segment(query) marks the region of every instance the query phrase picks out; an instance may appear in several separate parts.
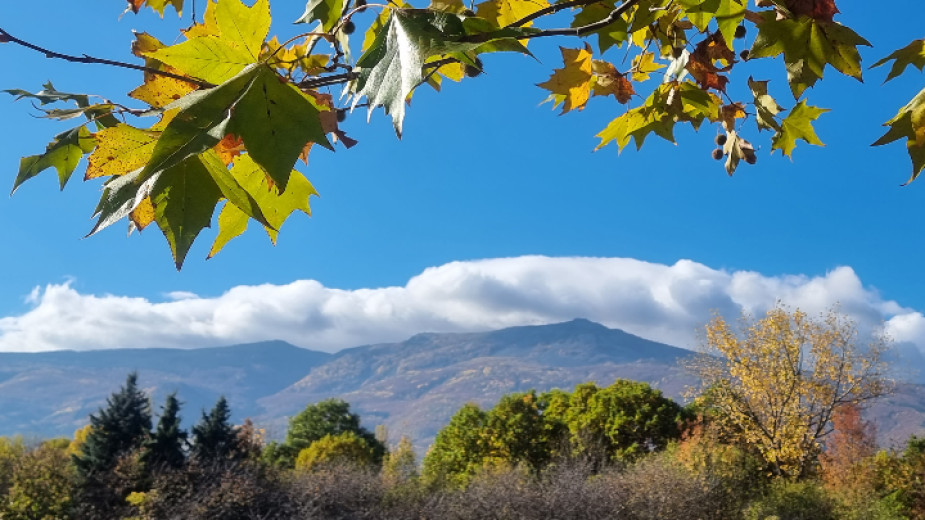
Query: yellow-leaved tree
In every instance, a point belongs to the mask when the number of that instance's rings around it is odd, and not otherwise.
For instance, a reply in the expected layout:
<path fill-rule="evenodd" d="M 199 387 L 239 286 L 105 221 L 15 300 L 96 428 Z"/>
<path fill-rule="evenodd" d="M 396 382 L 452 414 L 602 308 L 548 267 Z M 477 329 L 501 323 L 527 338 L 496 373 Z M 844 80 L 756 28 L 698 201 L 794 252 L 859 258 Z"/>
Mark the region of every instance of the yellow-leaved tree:
<path fill-rule="evenodd" d="M 883 357 L 891 343 L 885 336 L 873 336 L 869 342 L 859 342 L 856 324 L 834 310 L 814 319 L 798 309 L 791 311 L 779 304 L 759 320 L 743 315 L 738 329 L 718 315 L 706 326 L 706 341 L 701 355 L 691 359 L 686 365 L 701 378 L 701 398 L 707 414 L 728 437 L 758 452 L 764 459 L 773 474 L 790 478 L 799 478 L 807 475 L 815 465 L 822 438 L 831 432 L 833 414 L 841 405 L 861 403 L 888 393 L 893 389 Z"/>

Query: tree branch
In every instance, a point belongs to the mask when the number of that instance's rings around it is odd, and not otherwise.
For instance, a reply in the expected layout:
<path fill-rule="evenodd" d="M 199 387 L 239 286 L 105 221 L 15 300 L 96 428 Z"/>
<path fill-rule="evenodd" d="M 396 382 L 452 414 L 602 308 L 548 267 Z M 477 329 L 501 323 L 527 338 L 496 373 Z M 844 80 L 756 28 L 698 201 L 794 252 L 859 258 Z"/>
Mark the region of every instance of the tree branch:
<path fill-rule="evenodd" d="M 553 36 L 581 36 L 601 29 L 613 23 L 630 9 L 638 4 L 639 0 L 624 0 L 624 2 L 616 7 L 607 17 L 597 22 L 574 28 L 548 29 L 536 33 L 523 36 L 523 39 Z"/>
<path fill-rule="evenodd" d="M 25 47 L 43 54 L 48 58 L 59 59 L 75 63 L 96 64 L 106 65 L 141 71 L 152 74 L 168 77 L 197 85 L 204 88 L 210 88 L 216 85 L 185 76 L 145 66 L 93 57 L 85 54 L 81 56 L 77 56 L 65 54 L 53 51 L 25 41 L 13 36 L 0 27 L 0 42 L 10 42 Z"/>
<path fill-rule="evenodd" d="M 568 8 L 592 4 L 602 1 L 600 0 L 572 0 L 570 1 L 555 4 L 537 11 L 506 26 L 507 27 L 521 27 L 530 22 L 545 15 L 552 14 Z"/>

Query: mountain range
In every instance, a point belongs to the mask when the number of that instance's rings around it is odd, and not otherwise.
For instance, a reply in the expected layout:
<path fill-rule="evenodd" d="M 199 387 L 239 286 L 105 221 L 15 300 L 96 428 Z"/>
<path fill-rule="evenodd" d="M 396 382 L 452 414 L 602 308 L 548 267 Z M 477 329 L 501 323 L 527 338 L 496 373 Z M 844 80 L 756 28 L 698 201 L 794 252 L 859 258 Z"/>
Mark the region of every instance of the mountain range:
<path fill-rule="evenodd" d="M 298 413 L 308 404 L 336 396 L 349 402 L 368 428 L 385 425 L 393 441 L 406 434 L 422 452 L 460 406 L 470 401 L 489 408 L 505 393 L 529 390 L 570 389 L 580 382 L 593 381 L 605 387 L 619 377 L 647 382 L 674 399 L 683 400 L 684 389 L 695 381 L 677 365 L 679 360 L 692 352 L 648 340 L 580 318 L 561 324 L 516 327 L 480 333 L 421 333 L 401 342 L 360 346 L 331 354 L 304 349 L 279 341 L 197 349 L 121 349 L 80 352 L 0 353 L 0 435 L 24 434 L 28 437 L 70 436 L 88 422 L 88 415 L 98 410 L 132 370 L 138 372 L 139 385 L 151 395 L 155 414 L 167 393 L 176 392 L 183 405 L 182 414 L 189 426 L 223 394 L 228 400 L 237 421 L 249 417 L 272 438 L 284 437 L 288 417 Z M 925 385 L 901 384 L 894 395 L 875 403 L 866 414 L 879 428 L 881 445 L 903 442 L 910 434 L 925 431 Z"/>

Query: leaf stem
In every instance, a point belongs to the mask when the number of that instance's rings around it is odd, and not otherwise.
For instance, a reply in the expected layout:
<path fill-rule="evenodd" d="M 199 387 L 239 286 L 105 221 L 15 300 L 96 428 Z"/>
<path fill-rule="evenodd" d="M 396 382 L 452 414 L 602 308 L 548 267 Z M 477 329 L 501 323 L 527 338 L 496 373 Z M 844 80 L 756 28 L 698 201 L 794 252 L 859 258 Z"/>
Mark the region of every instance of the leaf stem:
<path fill-rule="evenodd" d="M 0 41 L 9 42 L 25 47 L 43 54 L 48 58 L 59 59 L 75 63 L 96 64 L 106 65 L 141 71 L 152 74 L 164 76 L 194 84 L 204 88 L 210 88 L 215 86 L 214 84 L 150 67 L 123 62 L 93 57 L 86 54 L 79 56 L 65 54 L 53 51 L 25 41 L 15 37 L 0 27 Z"/>

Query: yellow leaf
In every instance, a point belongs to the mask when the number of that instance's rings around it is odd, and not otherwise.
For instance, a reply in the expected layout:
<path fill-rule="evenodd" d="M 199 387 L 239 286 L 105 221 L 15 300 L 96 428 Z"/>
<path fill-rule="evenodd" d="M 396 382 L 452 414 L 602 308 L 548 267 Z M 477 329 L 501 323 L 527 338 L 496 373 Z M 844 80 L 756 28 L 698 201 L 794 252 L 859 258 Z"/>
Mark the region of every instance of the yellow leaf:
<path fill-rule="evenodd" d="M 649 74 L 658 70 L 664 67 L 664 65 L 655 62 L 655 54 L 650 52 L 644 52 L 634 58 L 632 64 L 633 80 L 639 82 L 649 80 Z"/>
<path fill-rule="evenodd" d="M 568 49 L 560 47 L 565 67 L 556 69 L 550 79 L 538 86 L 550 91 L 556 96 L 564 96 L 563 114 L 574 109 L 582 110 L 590 97 L 592 73 L 592 54 L 590 46 L 586 44 L 585 49 Z M 554 102 L 558 105 L 558 99 L 554 97 Z"/>
<path fill-rule="evenodd" d="M 477 5 L 476 10 L 477 16 L 488 20 L 496 24 L 500 27 L 505 27 L 525 17 L 550 6 L 548 0 L 488 0 Z M 529 27 L 533 22 L 524 25 Z"/>
<path fill-rule="evenodd" d="M 151 200 L 150 197 L 145 197 L 139 205 L 130 213 L 129 218 L 140 232 L 155 220 L 155 209 Z"/>
<path fill-rule="evenodd" d="M 155 74 L 151 74 L 144 84 L 129 93 L 130 97 L 147 103 L 155 108 L 162 108 L 186 95 L 197 88 L 194 84 L 170 77 Z"/>
<path fill-rule="evenodd" d="M 211 36 L 220 37 L 220 30 L 216 18 L 216 5 L 212 0 L 208 0 L 207 2 L 202 24 L 195 24 L 184 31 L 184 35 L 189 39 L 205 36 Z"/>
<path fill-rule="evenodd" d="M 96 149 L 88 158 L 88 165 L 85 178 L 90 179 L 106 176 L 117 176 L 126 174 L 144 166 L 148 162 L 158 138 L 156 133 L 140 129 L 124 124 L 120 124 L 114 127 L 104 129 L 96 134 L 98 145 Z"/>

